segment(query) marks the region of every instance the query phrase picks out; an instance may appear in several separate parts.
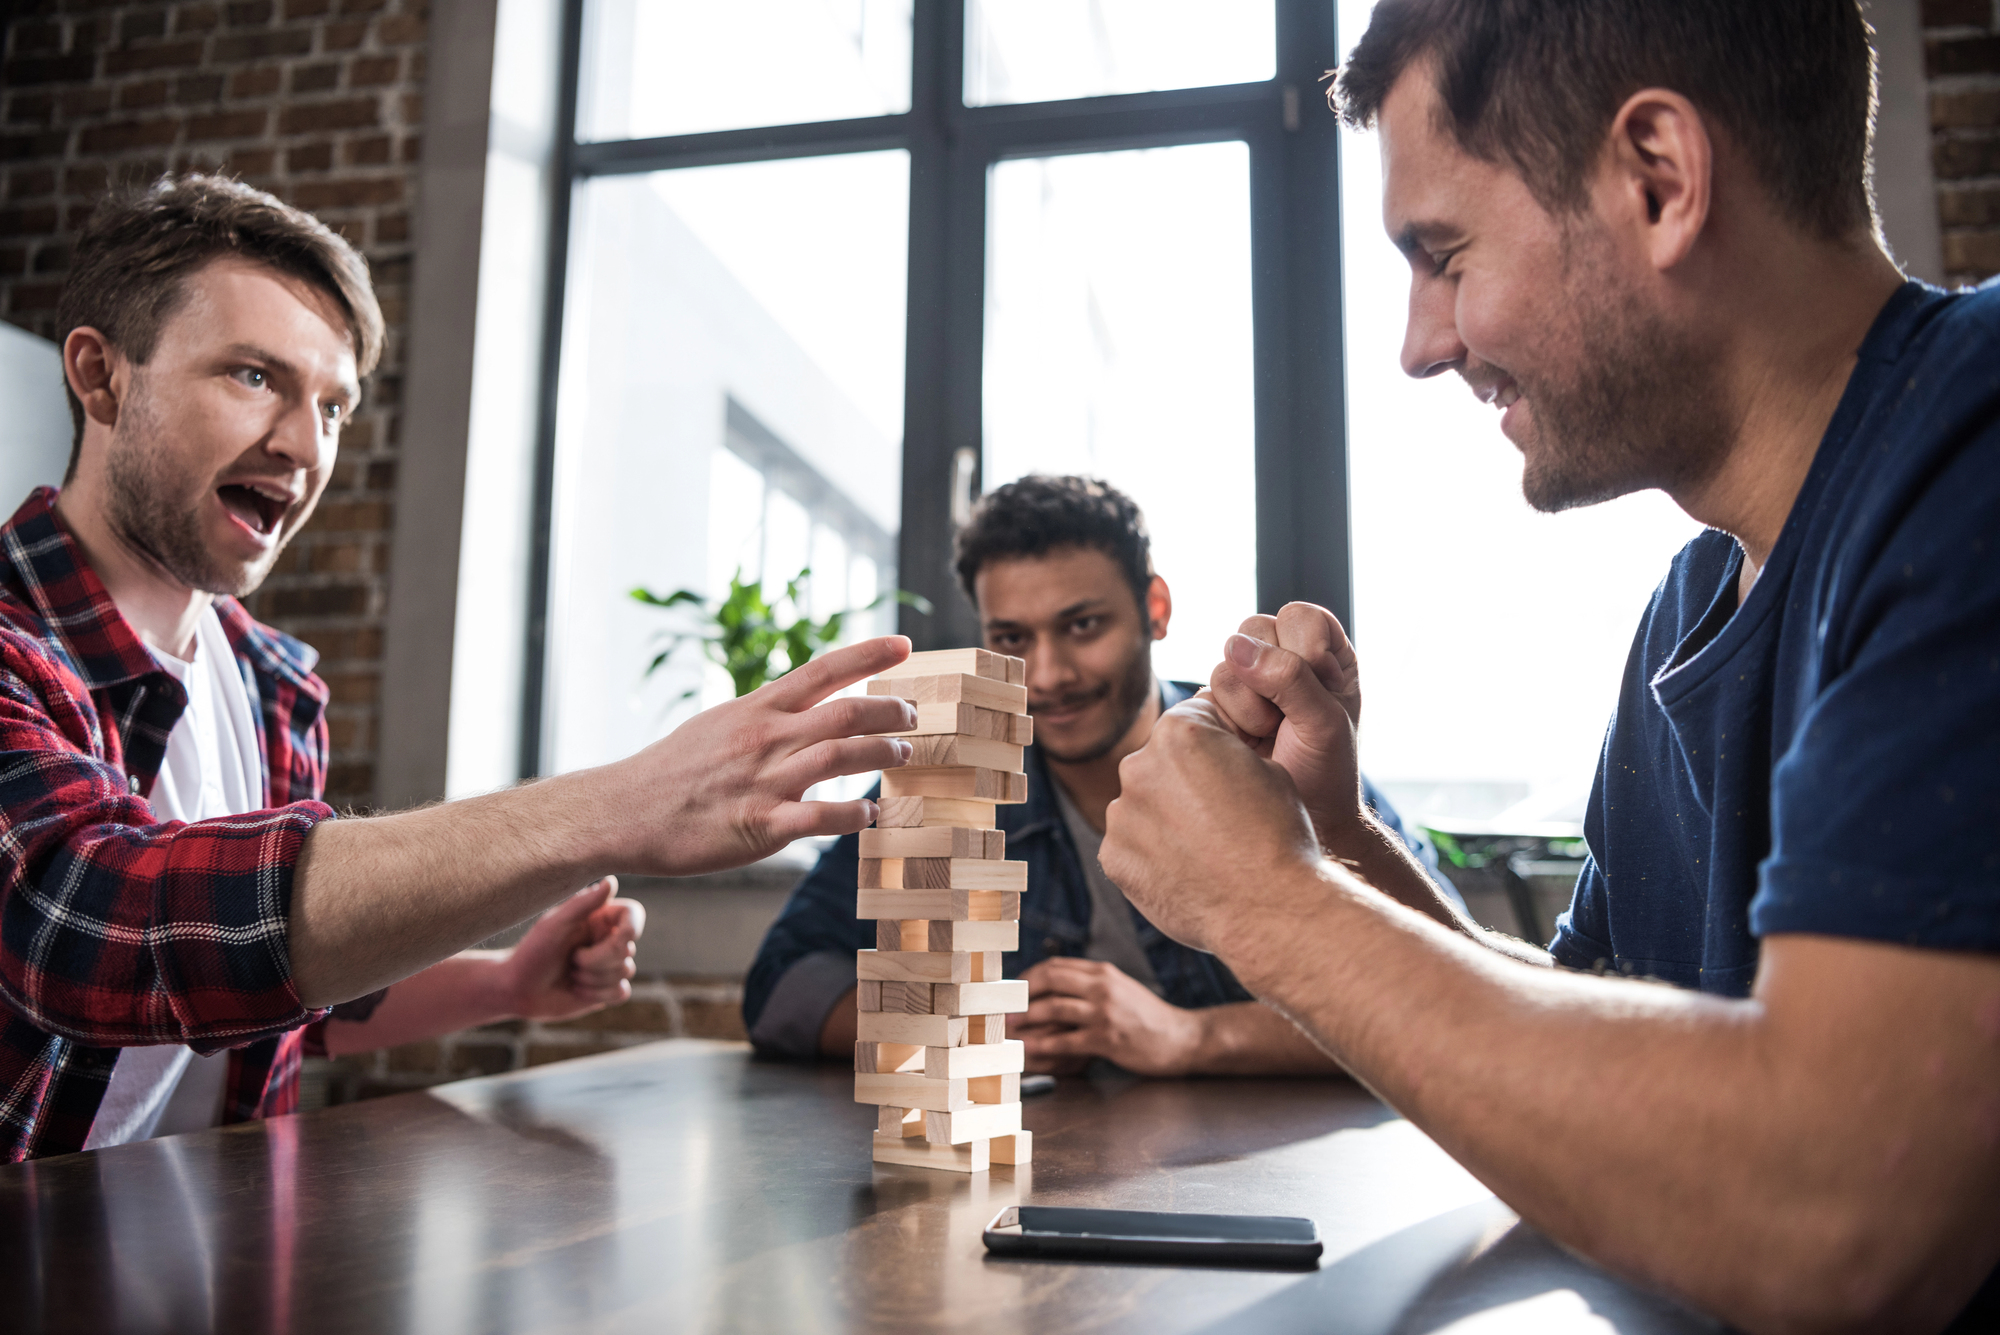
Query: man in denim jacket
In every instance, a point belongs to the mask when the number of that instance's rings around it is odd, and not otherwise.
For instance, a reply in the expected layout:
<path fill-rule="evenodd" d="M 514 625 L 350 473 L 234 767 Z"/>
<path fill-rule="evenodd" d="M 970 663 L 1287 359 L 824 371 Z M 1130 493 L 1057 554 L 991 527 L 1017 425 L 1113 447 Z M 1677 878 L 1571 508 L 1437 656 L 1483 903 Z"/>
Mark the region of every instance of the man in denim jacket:
<path fill-rule="evenodd" d="M 1172 942 L 1127 903 L 1096 862 L 1106 806 L 1118 795 L 1118 762 L 1144 744 L 1159 714 L 1198 688 L 1154 678 L 1149 647 L 1166 634 L 1172 608 L 1167 584 L 1151 568 L 1143 517 L 1132 500 L 1096 479 L 1029 476 L 988 495 L 958 537 L 956 566 L 961 584 L 980 612 L 986 648 L 1025 659 L 1036 743 L 1026 752 L 1027 801 L 997 809 L 1009 856 L 1029 865 L 1019 950 L 1005 956 L 1006 974 L 1029 980 L 1031 1005 L 1008 1031 L 1025 1041 L 1030 1070 L 1075 1070 L 1097 1057 L 1146 1075 L 1322 1073 L 1338 1069 L 1287 1021 L 1251 998 L 1220 959 Z M 855 1041 L 855 950 L 874 945 L 873 925 L 855 919 L 858 836 L 838 839 L 798 887 L 767 935 L 746 982 L 745 1017 L 753 1042 L 773 1055 L 848 1057 Z M 1434 857 L 1370 785 L 1366 800 L 1434 874 Z"/>

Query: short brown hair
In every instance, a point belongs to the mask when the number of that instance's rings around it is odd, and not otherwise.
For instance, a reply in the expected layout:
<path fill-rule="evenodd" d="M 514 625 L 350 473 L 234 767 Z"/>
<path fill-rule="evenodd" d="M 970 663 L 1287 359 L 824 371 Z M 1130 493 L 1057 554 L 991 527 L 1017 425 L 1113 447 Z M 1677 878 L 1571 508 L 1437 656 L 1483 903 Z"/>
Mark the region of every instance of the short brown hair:
<path fill-rule="evenodd" d="M 982 498 L 954 540 L 955 573 L 966 596 L 977 608 L 976 579 L 981 568 L 990 561 L 1040 557 L 1058 549 L 1087 548 L 1102 551 L 1115 562 L 1135 595 L 1143 620 L 1147 610 L 1147 595 L 1153 575 L 1149 537 L 1143 514 L 1132 498 L 1096 477 L 1029 474 L 1002 486 Z"/>
<path fill-rule="evenodd" d="M 78 327 L 92 327 L 134 364 L 144 364 L 154 352 L 161 330 L 185 297 L 185 278 L 218 257 L 236 256 L 313 284 L 335 299 L 345 314 L 360 376 L 367 376 L 380 360 L 385 326 L 364 259 L 340 236 L 318 220 L 267 193 L 221 175 L 166 174 L 148 186 L 118 190 L 103 201 L 79 235 L 57 313 L 59 343 Z M 73 391 L 67 391 L 74 432 L 69 470 L 73 475 L 83 434 L 84 411 Z"/>
<path fill-rule="evenodd" d="M 1408 67 L 1431 60 L 1445 123 L 1465 152 L 1489 162 L 1509 161 L 1549 212 L 1580 212 L 1611 121 L 1628 97 L 1646 87 L 1672 88 L 1709 115 L 1746 157 L 1778 208 L 1805 230 L 1834 241 L 1873 224 L 1868 164 L 1875 103 L 1873 54 L 1858 0 L 1398 0 L 1381 0 L 1337 83 L 1338 110 L 1357 129 L 1371 126 L 1392 86 Z"/>

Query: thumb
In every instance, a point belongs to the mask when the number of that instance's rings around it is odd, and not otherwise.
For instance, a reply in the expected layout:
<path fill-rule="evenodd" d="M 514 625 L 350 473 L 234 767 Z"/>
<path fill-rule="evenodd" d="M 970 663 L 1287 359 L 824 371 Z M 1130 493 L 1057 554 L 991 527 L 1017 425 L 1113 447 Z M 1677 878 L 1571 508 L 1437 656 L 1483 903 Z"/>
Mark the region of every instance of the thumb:
<path fill-rule="evenodd" d="M 581 889 L 556 905 L 544 915 L 544 921 L 553 927 L 575 924 L 588 919 L 592 913 L 606 903 L 617 887 L 611 878 L 604 878 Z"/>
<path fill-rule="evenodd" d="M 1296 727 L 1326 720 L 1330 710 L 1344 713 L 1315 670 L 1297 653 L 1240 633 L 1230 636 L 1224 645 L 1225 656 L 1240 681 L 1277 706 Z"/>

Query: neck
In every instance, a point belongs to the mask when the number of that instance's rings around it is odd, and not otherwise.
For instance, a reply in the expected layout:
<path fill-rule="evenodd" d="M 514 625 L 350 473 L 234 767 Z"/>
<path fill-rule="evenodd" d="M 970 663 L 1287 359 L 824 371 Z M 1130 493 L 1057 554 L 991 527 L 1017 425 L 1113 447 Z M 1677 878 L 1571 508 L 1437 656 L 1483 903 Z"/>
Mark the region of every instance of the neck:
<path fill-rule="evenodd" d="M 1735 537 L 1745 553 L 1743 588 L 1746 592 L 1768 559 L 1795 502 L 1857 362 L 1858 349 L 1878 314 L 1904 280 L 1872 240 L 1860 244 L 1765 248 L 1757 282 L 1739 287 L 1746 299 L 1732 302 L 1725 314 L 1722 393 L 1734 430 L 1717 469 L 1670 494 L 1692 518 Z M 1772 256 L 1796 256 L 1789 264 Z"/>
<path fill-rule="evenodd" d="M 1104 832 L 1106 809 L 1120 792 L 1119 766 L 1123 759 L 1144 745 L 1161 713 L 1159 687 L 1156 679 L 1137 717 L 1112 749 L 1096 759 L 1072 763 L 1045 757 L 1050 773 L 1093 828 L 1100 833 Z"/>
<path fill-rule="evenodd" d="M 193 658 L 197 621 L 212 602 L 211 594 L 186 587 L 160 567 L 156 560 L 125 538 L 109 523 L 101 486 L 81 477 L 63 488 L 54 508 L 119 611 L 145 645 L 184 660 Z"/>

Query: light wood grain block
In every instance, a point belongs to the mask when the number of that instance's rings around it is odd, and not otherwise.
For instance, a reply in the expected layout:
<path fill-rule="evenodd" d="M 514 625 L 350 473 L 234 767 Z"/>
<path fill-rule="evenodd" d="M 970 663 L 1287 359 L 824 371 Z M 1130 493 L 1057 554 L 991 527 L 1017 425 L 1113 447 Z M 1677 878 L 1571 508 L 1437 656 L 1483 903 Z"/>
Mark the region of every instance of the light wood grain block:
<path fill-rule="evenodd" d="M 878 920 L 882 918 L 997 922 L 1018 920 L 1020 911 L 1020 893 L 956 889 L 916 889 L 863 887 L 857 891 L 857 918 Z"/>
<path fill-rule="evenodd" d="M 862 1104 L 889 1105 L 933 1111 L 948 1111 L 972 1106 L 966 1080 L 931 1080 L 918 1073 L 856 1073 L 855 1078 L 855 1101 Z"/>
<path fill-rule="evenodd" d="M 930 950 L 928 924 L 925 920 L 905 920 L 883 919 L 877 921 L 877 938 L 876 949 L 885 951 Z"/>
<path fill-rule="evenodd" d="M 877 678 L 918 677 L 945 674 L 968 674 L 996 681 L 1020 683 L 1025 681 L 1025 661 L 979 648 L 961 648 L 913 653 L 901 663 L 879 674 Z"/>
<path fill-rule="evenodd" d="M 882 1011 L 882 996 L 881 983 L 876 981 L 862 980 L 857 983 L 857 1010 L 863 1013 Z"/>
<path fill-rule="evenodd" d="M 904 1137 L 919 1137 L 924 1135 L 924 1112 L 919 1109 L 905 1109 L 882 1105 L 878 1110 L 878 1122 L 877 1133 L 881 1135 Z"/>
<path fill-rule="evenodd" d="M 989 982 L 1002 980 L 1004 976 L 1002 951 L 984 951 L 982 952 L 969 952 L 970 976 L 966 981 L 973 982 Z"/>
<path fill-rule="evenodd" d="M 986 1172 L 991 1164 L 990 1141 L 974 1141 L 961 1144 L 934 1145 L 923 1139 L 878 1134 L 873 1137 L 873 1162 L 968 1173 Z"/>
<path fill-rule="evenodd" d="M 964 1110 L 942 1111 L 926 1110 L 924 1117 L 926 1141 L 934 1145 L 957 1144 L 989 1139 L 995 1136 L 1016 1133 L 1021 1129 L 1021 1108 L 1018 1102 L 1008 1104 L 987 1104 Z"/>
<path fill-rule="evenodd" d="M 991 1161 L 996 1164 L 1019 1165 L 1029 1164 L 1032 1159 L 1032 1133 L 1024 1129 L 1009 1136 L 995 1137 L 991 1143 Z"/>
<path fill-rule="evenodd" d="M 907 737 L 912 749 L 909 767 L 974 767 L 1009 773 L 1021 773 L 1024 769 L 1024 746 L 982 738 L 951 735 Z"/>
<path fill-rule="evenodd" d="M 1005 832 L 995 829 L 957 827 L 866 828 L 859 832 L 859 854 L 862 859 L 885 859 L 950 858 L 990 860 L 1004 858 Z"/>
<path fill-rule="evenodd" d="M 886 889 L 981 891 L 1012 893 L 1024 893 L 1027 887 L 1027 863 L 1020 861 L 978 858 L 862 858 L 858 861 L 857 884 L 861 890 Z"/>
<path fill-rule="evenodd" d="M 879 1003 L 876 1009 L 884 1013 L 918 1014 L 932 1014 L 932 986 L 928 980 L 902 980 L 860 979 L 878 984 Z"/>
<path fill-rule="evenodd" d="M 1026 774 L 995 769 L 958 766 L 905 767 L 882 770 L 882 795 L 886 798 L 915 797 L 939 797 L 957 799 L 974 799 L 996 803 L 1013 804 L 1026 802 Z"/>
<path fill-rule="evenodd" d="M 928 1048 L 915 1045 L 869 1041 L 856 1041 L 854 1069 L 857 1073 L 928 1073 Z M 956 1049 L 942 1046 L 938 1051 L 949 1052 Z"/>
<path fill-rule="evenodd" d="M 1013 1072 L 968 1079 L 968 1093 L 976 1105 L 1008 1104 L 1019 1104 L 1021 1073 Z"/>
<path fill-rule="evenodd" d="M 936 951 L 1014 951 L 1019 949 L 1019 921 L 998 922 L 932 921 L 926 923 L 926 938 L 921 948 Z M 910 945 L 906 926 L 903 949 L 920 948 Z"/>
<path fill-rule="evenodd" d="M 925 1050 L 923 1070 L 927 1077 L 935 1079 L 964 1078 L 971 1079 L 1024 1072 L 1025 1046 L 1021 1040 L 1007 1040 L 978 1046 L 942 1047 Z"/>
<path fill-rule="evenodd" d="M 920 1045 L 928 1047 L 956 1047 L 966 1044 L 969 1027 L 966 1018 L 934 1015 L 881 1012 L 862 1012 L 857 1015 L 857 1033 L 859 1040 Z"/>
<path fill-rule="evenodd" d="M 1006 1041 L 1006 1014 L 990 1014 L 988 1015 L 966 1017 L 968 1025 L 966 1043 L 971 1044 L 992 1044 Z"/>
<path fill-rule="evenodd" d="M 957 984 L 943 984 L 933 987 L 932 1009 L 934 1013 L 957 1016 L 985 1015 L 1022 1012 L 1028 1008 L 1028 984 L 1024 979 Z"/>
<path fill-rule="evenodd" d="M 867 694 L 902 698 L 920 707 L 927 704 L 955 704 L 964 703 L 998 712 L 1027 714 L 1026 687 L 965 674 L 945 674 L 936 676 L 872 679 L 867 686 Z"/>
<path fill-rule="evenodd" d="M 878 734 L 885 736 L 905 736 L 957 735 L 1025 746 L 1033 742 L 1033 720 L 1029 715 L 981 707 L 966 701 L 917 704 L 917 725 L 908 729 Z"/>
<path fill-rule="evenodd" d="M 858 978 L 888 981 L 932 983 L 959 983 L 982 981 L 973 977 L 975 956 L 968 952 L 891 951 L 863 950 L 856 953 Z"/>
<path fill-rule="evenodd" d="M 996 808 L 993 802 L 967 798 L 929 797 L 884 797 L 879 800 L 876 827 L 881 829 L 944 826 L 992 829 L 996 820 Z"/>

